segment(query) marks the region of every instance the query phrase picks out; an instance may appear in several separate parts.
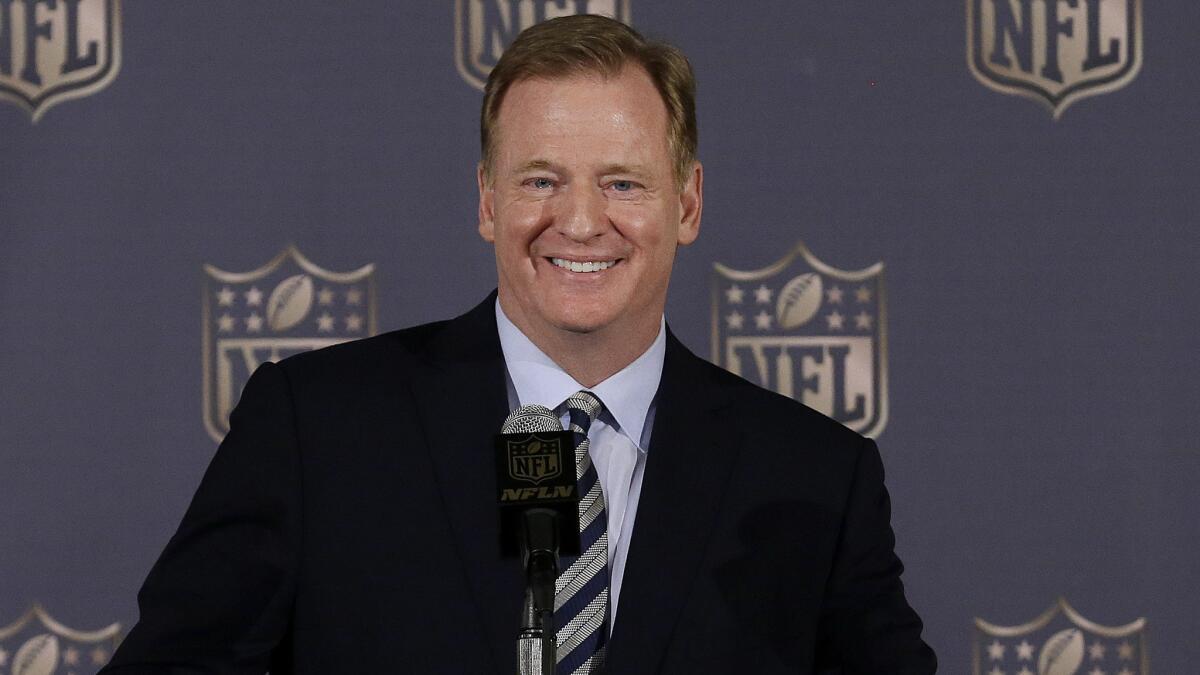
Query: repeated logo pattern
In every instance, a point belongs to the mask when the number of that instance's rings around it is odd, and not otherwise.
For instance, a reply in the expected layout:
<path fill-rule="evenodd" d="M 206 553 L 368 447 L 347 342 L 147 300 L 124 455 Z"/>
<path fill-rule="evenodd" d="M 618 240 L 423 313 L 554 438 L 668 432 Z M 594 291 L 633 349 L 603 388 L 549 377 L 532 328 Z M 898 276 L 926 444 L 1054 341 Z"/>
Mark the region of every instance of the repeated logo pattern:
<path fill-rule="evenodd" d="M 75 675 L 95 672 L 109 661 L 119 642 L 120 625 L 115 623 L 96 631 L 81 631 L 70 628 L 52 618 L 40 604 L 36 603 L 14 622 L 0 629 L 0 673 L 11 673 L 15 675 L 50 675 L 56 673 Z"/>
<path fill-rule="evenodd" d="M 1146 644 L 1146 618 L 1140 618 L 1124 626 L 1114 627 L 1103 626 L 1085 618 L 1062 597 L 1038 617 L 1027 623 L 1015 626 L 1001 626 L 976 617 L 973 651 L 973 675 L 1150 675 Z"/>
<path fill-rule="evenodd" d="M 1142 0 L 967 0 L 967 61 L 973 75 L 984 85 L 999 92 L 1029 97 L 1047 105 L 1056 119 L 1074 102 L 1085 97 L 1114 91 L 1127 85 L 1136 77 L 1142 63 Z"/>
<path fill-rule="evenodd" d="M 631 0 L 455 0 L 455 56 L 457 69 L 465 81 L 473 87 L 482 90 L 489 74 L 504 51 L 522 30 L 542 21 L 562 16 L 581 14 L 603 15 L 631 24 Z"/>
<path fill-rule="evenodd" d="M 805 403 L 864 435 L 878 437 L 887 422 L 887 372 L 886 309 L 881 262 L 860 271 L 843 271 L 819 261 L 801 242 L 781 260 L 757 271 L 740 271 L 714 262 L 712 330 L 713 361 L 748 380 Z"/>
<path fill-rule="evenodd" d="M 294 247 L 290 246 L 259 269 L 240 273 L 224 271 L 212 265 L 206 265 L 202 299 L 204 420 L 210 435 L 219 442 L 228 431 L 228 417 L 245 383 L 256 368 L 265 361 L 276 361 L 289 355 L 377 334 L 376 307 L 373 263 L 350 272 L 338 273 L 321 268 L 307 259 Z"/>
<path fill-rule="evenodd" d="M 27 110 L 35 123 L 51 107 L 60 102 L 89 95 L 102 89 L 112 82 L 120 68 L 121 13 L 119 0 L 64 0 L 60 3 L 34 0 L 7 0 L 0 3 L 0 99 L 8 100 Z"/>

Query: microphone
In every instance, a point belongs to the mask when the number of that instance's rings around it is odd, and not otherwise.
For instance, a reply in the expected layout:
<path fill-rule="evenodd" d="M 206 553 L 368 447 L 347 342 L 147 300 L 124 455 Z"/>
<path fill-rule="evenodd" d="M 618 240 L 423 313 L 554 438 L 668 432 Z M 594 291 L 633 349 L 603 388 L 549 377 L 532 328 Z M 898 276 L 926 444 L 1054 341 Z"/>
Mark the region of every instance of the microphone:
<path fill-rule="evenodd" d="M 531 509 L 547 509 L 557 516 L 555 526 L 559 554 L 580 556 L 578 524 L 578 494 L 573 434 L 563 429 L 558 416 L 548 408 L 538 405 L 520 406 L 508 416 L 495 440 L 497 499 L 501 514 L 501 554 L 505 557 L 525 556 L 521 546 L 529 534 L 524 525 L 525 513 Z"/>
<path fill-rule="evenodd" d="M 579 555 L 578 510 L 579 499 L 572 433 L 564 431 L 557 415 L 543 405 L 521 406 L 507 418 L 495 440 L 498 502 L 501 508 L 501 555 L 519 552 L 526 578 L 525 596 L 518 642 L 518 664 L 521 675 L 553 675 L 556 659 L 553 611 L 560 550 Z"/>

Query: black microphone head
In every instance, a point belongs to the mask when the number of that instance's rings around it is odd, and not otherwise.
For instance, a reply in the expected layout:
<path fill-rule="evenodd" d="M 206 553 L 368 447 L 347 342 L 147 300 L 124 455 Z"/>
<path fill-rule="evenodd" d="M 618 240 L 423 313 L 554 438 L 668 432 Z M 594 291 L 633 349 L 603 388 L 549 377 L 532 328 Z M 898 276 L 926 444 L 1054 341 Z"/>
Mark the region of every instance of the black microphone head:
<path fill-rule="evenodd" d="M 543 406 L 534 404 L 519 407 L 509 415 L 502 426 L 501 434 L 517 434 L 564 431 L 559 417 L 551 410 Z"/>
<path fill-rule="evenodd" d="M 570 432 L 564 430 L 559 417 L 550 409 L 540 405 L 525 405 L 512 412 L 502 425 L 501 433 L 495 437 L 496 465 L 496 494 L 501 513 L 501 554 L 514 556 L 535 542 L 526 541 L 525 515 L 530 509 L 552 512 L 558 516 L 550 521 L 558 528 L 557 543 L 563 555 L 579 555 L 578 506 L 580 496 L 578 492 L 574 438 Z"/>

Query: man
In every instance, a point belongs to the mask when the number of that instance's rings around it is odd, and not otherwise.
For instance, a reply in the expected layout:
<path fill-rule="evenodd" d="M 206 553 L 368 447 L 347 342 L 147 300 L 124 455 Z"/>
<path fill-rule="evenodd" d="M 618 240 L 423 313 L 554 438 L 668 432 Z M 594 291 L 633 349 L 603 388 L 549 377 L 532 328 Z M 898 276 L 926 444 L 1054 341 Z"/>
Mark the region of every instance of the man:
<path fill-rule="evenodd" d="M 621 23 L 597 17 L 569 17 L 534 26 L 519 36 L 488 79 L 482 118 L 483 157 L 478 169 L 480 234 L 495 247 L 499 291 L 465 316 L 266 364 L 249 380 L 222 444 L 183 522 L 141 590 L 141 618 L 105 672 L 327 673 L 331 672 L 514 673 L 522 581 L 519 564 L 499 555 L 491 438 L 513 407 L 538 403 L 557 410 L 581 441 L 584 555 L 564 561 L 556 596 L 560 673 L 932 673 L 936 663 L 901 589 L 879 456 L 873 444 L 799 404 L 751 385 L 693 356 L 664 328 L 663 313 L 675 249 L 697 238 L 702 208 L 703 170 L 697 161 L 692 72 L 681 52 L 646 41 Z"/>

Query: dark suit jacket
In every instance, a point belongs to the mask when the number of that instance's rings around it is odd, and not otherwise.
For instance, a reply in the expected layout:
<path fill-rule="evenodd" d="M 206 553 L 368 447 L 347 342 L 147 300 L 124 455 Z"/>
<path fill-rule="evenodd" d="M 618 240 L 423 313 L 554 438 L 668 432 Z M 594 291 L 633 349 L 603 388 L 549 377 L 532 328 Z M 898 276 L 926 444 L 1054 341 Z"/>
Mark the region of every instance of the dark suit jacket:
<path fill-rule="evenodd" d="M 309 353 L 260 367 L 246 386 L 230 427 L 185 516 L 139 593 L 140 618 L 105 672 L 115 673 L 419 673 L 516 673 L 516 638 L 524 581 L 517 561 L 500 557 L 492 439 L 508 413 L 505 372 L 494 319 L 493 296 L 464 316 Z M 793 673 L 922 674 L 935 672 L 935 655 L 920 639 L 921 623 L 902 593 L 880 457 L 873 443 L 794 401 L 768 392 L 701 360 L 669 335 L 645 477 L 610 646 L 609 673 Z"/>

